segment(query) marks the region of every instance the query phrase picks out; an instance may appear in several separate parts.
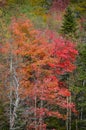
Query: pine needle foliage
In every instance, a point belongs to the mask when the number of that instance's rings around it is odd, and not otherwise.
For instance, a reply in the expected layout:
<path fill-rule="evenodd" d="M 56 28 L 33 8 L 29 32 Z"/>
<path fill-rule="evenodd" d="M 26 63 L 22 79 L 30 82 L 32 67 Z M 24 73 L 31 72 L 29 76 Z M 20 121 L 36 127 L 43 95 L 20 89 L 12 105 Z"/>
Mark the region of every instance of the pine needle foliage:
<path fill-rule="evenodd" d="M 62 26 L 61 30 L 62 34 L 70 36 L 75 36 L 77 29 L 77 25 L 75 17 L 73 12 L 69 6 L 66 10 L 66 12 L 65 12 Z"/>

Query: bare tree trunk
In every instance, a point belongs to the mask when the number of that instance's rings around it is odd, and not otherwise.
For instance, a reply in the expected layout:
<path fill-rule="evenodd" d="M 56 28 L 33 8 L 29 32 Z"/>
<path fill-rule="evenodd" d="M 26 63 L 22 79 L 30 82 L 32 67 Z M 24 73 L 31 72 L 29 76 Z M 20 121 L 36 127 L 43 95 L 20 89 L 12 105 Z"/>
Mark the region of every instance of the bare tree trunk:
<path fill-rule="evenodd" d="M 12 43 L 10 43 L 10 130 L 16 129 L 14 128 L 16 127 L 15 124 L 17 116 L 16 111 L 17 113 L 17 109 L 19 105 L 19 81 L 14 67 L 13 66 L 13 60 L 12 47 Z"/>
<path fill-rule="evenodd" d="M 81 106 L 80 118 L 80 120 L 83 120 L 83 108 Z"/>
<path fill-rule="evenodd" d="M 69 110 L 69 130 L 71 130 L 71 107 Z M 69 98 L 71 104 L 71 95 Z"/>
<path fill-rule="evenodd" d="M 10 90 L 10 130 L 14 129 L 15 126 L 16 118 L 17 118 L 17 115 L 16 112 L 17 112 L 17 109 L 19 105 L 19 92 L 18 89 L 19 89 L 19 84 L 18 81 L 15 75 L 13 76 L 14 79 L 12 79 L 12 81 L 10 81 L 10 88 L 11 88 L 11 90 Z M 15 93 L 15 99 L 13 100 L 13 93 Z M 15 85 L 15 86 L 11 86 L 11 85 Z M 12 89 L 14 89 L 14 91 Z M 13 82 L 15 82 L 13 83 Z M 14 81 L 13 80 L 14 80 Z M 13 82 L 12 81 L 13 81 Z M 14 88 L 13 88 L 14 87 Z M 15 101 L 14 101 L 15 100 Z"/>
<path fill-rule="evenodd" d="M 10 58 L 10 130 L 11 130 L 13 126 L 12 119 L 12 101 L 13 103 L 12 98 L 12 70 L 13 64 L 12 57 L 12 53 L 11 51 Z"/>
<path fill-rule="evenodd" d="M 37 112 L 36 114 L 37 106 L 37 101 L 36 88 L 36 84 L 35 86 L 35 110 L 34 114 L 35 118 L 35 130 L 37 130 Z"/>
<path fill-rule="evenodd" d="M 68 96 L 67 98 L 67 113 L 66 126 L 66 130 L 69 130 L 69 113 L 68 110 L 69 112 L 68 105 Z"/>
<path fill-rule="evenodd" d="M 41 113 L 40 116 L 40 120 L 39 118 L 40 126 L 40 130 L 42 130 L 42 125 L 43 121 Z M 41 108 L 43 108 L 43 100 L 41 100 Z"/>
<path fill-rule="evenodd" d="M 42 127 L 43 121 L 41 113 L 40 116 L 40 130 L 44 129 Z M 42 85 L 41 92 L 41 97 L 43 97 L 43 87 Z M 43 107 L 43 100 L 41 100 L 41 110 Z"/>

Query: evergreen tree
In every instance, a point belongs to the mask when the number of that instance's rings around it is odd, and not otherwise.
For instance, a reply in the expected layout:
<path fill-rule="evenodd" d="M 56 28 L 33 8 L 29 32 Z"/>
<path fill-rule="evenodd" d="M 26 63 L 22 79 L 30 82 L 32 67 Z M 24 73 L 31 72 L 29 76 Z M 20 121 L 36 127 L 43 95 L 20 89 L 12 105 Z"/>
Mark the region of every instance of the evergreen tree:
<path fill-rule="evenodd" d="M 62 34 L 70 36 L 75 36 L 75 33 L 77 29 L 77 25 L 74 14 L 73 13 L 73 12 L 69 6 L 66 10 L 63 21 L 62 29 L 61 30 Z"/>

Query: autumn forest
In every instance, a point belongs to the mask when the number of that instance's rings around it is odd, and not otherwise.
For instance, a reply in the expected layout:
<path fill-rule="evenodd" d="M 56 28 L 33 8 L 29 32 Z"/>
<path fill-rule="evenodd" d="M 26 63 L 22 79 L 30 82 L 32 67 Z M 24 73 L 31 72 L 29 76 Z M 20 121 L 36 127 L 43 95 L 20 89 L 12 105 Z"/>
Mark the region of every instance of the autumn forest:
<path fill-rule="evenodd" d="M 86 15 L 86 0 L 0 0 L 0 130 L 86 130 Z"/>

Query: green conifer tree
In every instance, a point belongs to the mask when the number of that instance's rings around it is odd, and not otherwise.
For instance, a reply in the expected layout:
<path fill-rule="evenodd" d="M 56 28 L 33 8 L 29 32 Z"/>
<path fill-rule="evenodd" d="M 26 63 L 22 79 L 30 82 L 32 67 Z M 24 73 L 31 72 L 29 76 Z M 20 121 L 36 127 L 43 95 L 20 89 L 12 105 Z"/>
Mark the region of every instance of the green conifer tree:
<path fill-rule="evenodd" d="M 74 14 L 73 13 L 73 12 L 69 6 L 66 10 L 64 17 L 62 26 L 61 30 L 62 34 L 66 35 L 67 36 L 75 36 L 73 37 L 77 36 L 75 34 L 77 29 L 77 25 Z"/>

